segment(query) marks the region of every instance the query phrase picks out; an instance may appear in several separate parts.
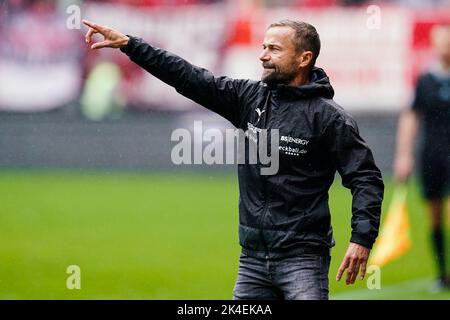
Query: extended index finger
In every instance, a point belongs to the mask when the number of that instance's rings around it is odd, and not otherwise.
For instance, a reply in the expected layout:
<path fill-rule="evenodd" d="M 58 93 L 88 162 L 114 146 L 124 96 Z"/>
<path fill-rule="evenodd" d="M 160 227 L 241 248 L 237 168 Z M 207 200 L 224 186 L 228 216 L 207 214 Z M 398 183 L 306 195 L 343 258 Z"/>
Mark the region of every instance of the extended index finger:
<path fill-rule="evenodd" d="M 83 23 L 93 29 L 103 34 L 104 30 L 104 27 L 101 26 L 95 23 L 91 22 L 87 20 L 82 20 Z"/>

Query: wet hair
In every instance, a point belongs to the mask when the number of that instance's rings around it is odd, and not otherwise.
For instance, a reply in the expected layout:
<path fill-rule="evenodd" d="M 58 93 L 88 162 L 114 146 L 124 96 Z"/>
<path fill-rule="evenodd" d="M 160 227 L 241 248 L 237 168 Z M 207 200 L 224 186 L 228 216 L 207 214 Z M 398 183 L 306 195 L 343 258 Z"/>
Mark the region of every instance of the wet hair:
<path fill-rule="evenodd" d="M 295 32 L 294 40 L 293 41 L 297 52 L 301 53 L 305 51 L 311 51 L 313 54 L 311 67 L 314 66 L 318 56 L 319 56 L 321 44 L 318 32 L 317 31 L 314 26 L 305 22 L 285 19 L 271 24 L 268 29 L 275 27 L 288 27 L 292 28 Z"/>

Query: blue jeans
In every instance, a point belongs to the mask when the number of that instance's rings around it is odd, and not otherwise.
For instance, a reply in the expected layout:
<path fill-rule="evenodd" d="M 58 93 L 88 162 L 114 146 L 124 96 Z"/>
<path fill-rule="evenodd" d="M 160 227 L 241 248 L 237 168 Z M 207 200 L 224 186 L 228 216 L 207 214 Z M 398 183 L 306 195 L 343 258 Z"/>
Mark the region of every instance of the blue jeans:
<path fill-rule="evenodd" d="M 233 300 L 249 300 L 253 299 L 270 300 L 328 300 L 328 275 L 331 257 L 327 256 L 307 254 L 285 258 L 269 260 L 251 257 L 242 252 L 239 261 L 238 275 L 233 292 Z"/>

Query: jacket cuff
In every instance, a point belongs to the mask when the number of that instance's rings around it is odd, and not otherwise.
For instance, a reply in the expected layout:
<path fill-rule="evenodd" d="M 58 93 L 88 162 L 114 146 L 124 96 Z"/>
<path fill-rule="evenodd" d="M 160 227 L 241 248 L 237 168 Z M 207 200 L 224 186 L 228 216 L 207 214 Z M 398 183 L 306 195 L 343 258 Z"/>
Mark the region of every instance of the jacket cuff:
<path fill-rule="evenodd" d="M 352 235 L 350 241 L 350 242 L 358 244 L 363 246 L 369 249 L 372 249 L 374 241 L 374 240 L 369 237 L 365 236 L 367 235 L 363 235 L 356 233 L 352 233 Z"/>
<path fill-rule="evenodd" d="M 129 37 L 129 40 L 126 46 L 120 48 L 120 52 L 121 51 L 129 56 L 134 48 L 135 48 L 138 40 L 139 39 L 130 35 L 125 35 Z"/>

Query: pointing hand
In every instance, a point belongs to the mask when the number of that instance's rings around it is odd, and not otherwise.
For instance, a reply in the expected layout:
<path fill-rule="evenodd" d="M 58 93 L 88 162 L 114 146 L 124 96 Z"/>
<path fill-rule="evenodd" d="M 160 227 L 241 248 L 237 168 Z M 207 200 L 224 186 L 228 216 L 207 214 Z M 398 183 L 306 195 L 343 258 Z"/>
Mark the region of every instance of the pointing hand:
<path fill-rule="evenodd" d="M 92 39 L 93 35 L 97 33 L 101 34 L 104 38 L 103 42 L 98 42 L 91 45 L 91 49 L 112 48 L 119 48 L 124 47 L 128 44 L 129 38 L 125 35 L 115 30 L 108 27 L 99 25 L 95 23 L 85 20 L 81 20 L 85 25 L 89 27 L 89 29 L 85 36 L 85 40 L 87 44 L 91 44 L 93 40 Z"/>

